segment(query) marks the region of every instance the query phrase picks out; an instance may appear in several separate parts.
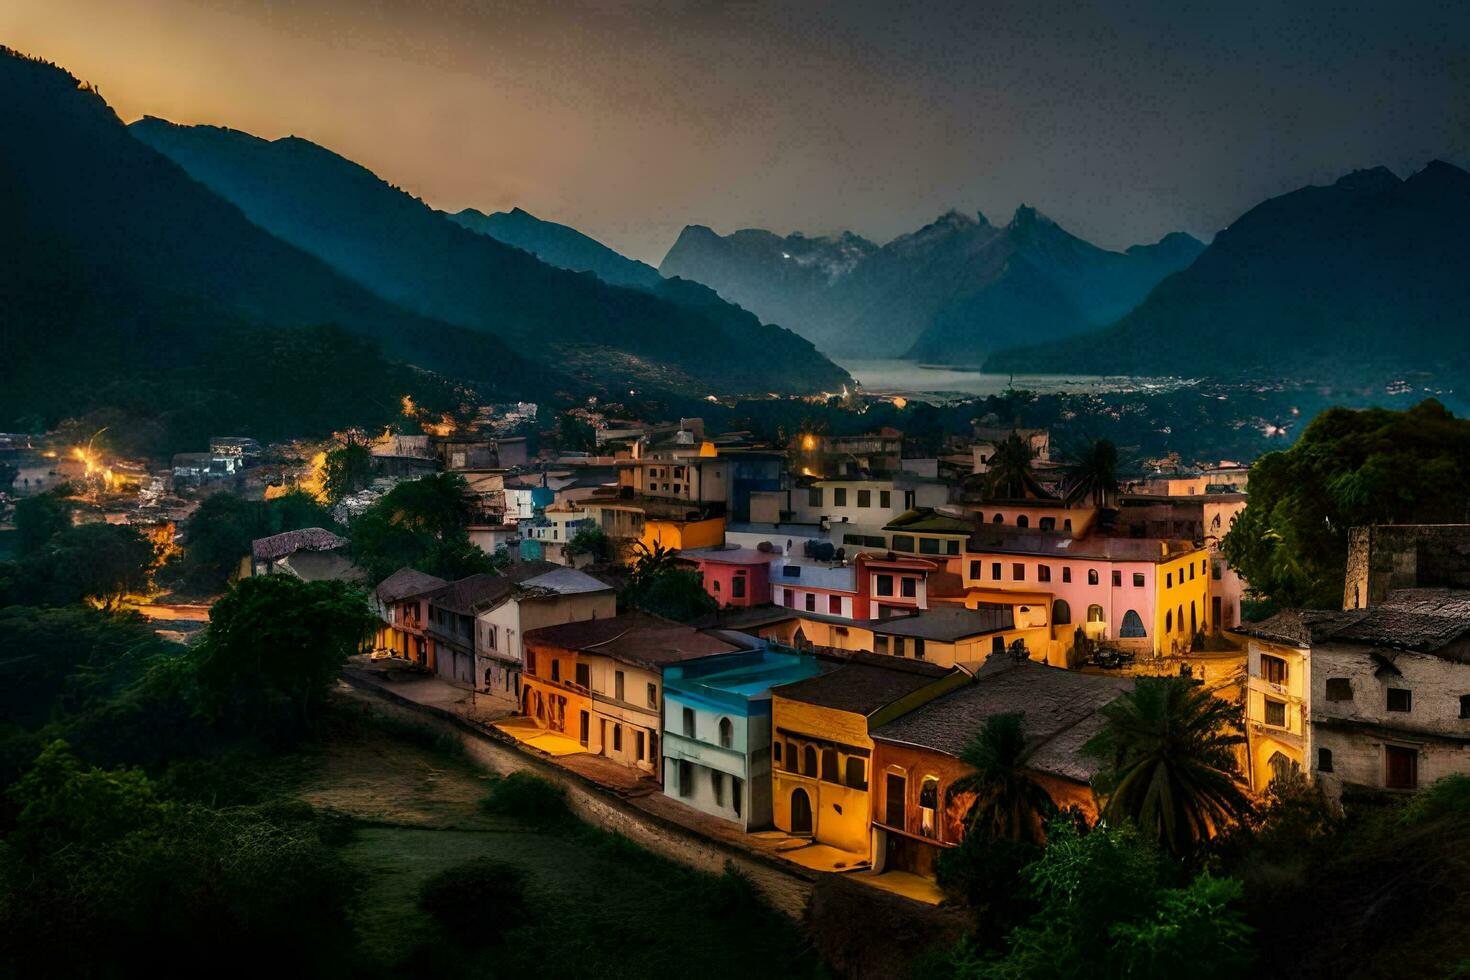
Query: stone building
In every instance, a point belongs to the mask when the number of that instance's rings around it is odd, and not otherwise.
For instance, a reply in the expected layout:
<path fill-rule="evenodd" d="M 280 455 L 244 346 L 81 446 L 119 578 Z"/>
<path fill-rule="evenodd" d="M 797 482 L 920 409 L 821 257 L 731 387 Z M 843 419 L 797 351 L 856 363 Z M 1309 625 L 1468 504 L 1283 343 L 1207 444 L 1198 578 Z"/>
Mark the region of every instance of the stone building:
<path fill-rule="evenodd" d="M 1437 588 L 1470 589 L 1470 524 L 1448 525 L 1381 525 L 1353 528 L 1349 536 L 1349 551 L 1343 603 L 1343 609 L 1361 609 L 1380 602 L 1393 590 L 1415 588 Z"/>

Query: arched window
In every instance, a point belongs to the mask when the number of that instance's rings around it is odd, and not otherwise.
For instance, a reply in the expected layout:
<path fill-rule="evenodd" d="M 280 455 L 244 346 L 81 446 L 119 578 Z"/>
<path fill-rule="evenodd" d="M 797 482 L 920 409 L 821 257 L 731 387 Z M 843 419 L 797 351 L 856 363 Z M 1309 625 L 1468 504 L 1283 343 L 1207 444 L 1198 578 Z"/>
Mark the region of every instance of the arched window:
<path fill-rule="evenodd" d="M 1184 613 L 1182 603 L 1177 607 L 1176 618 L 1177 627 L 1181 633 L 1184 629 Z"/>
<path fill-rule="evenodd" d="M 1173 631 L 1173 616 L 1172 611 L 1166 610 L 1165 627 L 1165 632 L 1168 633 Z"/>
<path fill-rule="evenodd" d="M 1052 619 L 1053 625 L 1069 625 L 1071 621 L 1070 607 L 1066 600 L 1058 599 L 1053 602 L 1052 611 Z"/>
<path fill-rule="evenodd" d="M 1064 519 L 1063 528 L 1068 531 L 1072 530 L 1072 522 L 1070 518 L 1066 518 L 1068 519 Z"/>
<path fill-rule="evenodd" d="M 1198 632 L 1197 612 L 1196 603 L 1192 599 L 1190 610 L 1190 634 L 1192 635 Z"/>
<path fill-rule="evenodd" d="M 1088 607 L 1087 620 L 1088 623 L 1102 623 L 1105 621 L 1103 608 L 1097 604 L 1093 604 Z"/>
<path fill-rule="evenodd" d="M 1039 524 L 1039 529 L 1048 531 L 1055 530 L 1055 518 L 1048 516 L 1040 519 Z"/>
<path fill-rule="evenodd" d="M 803 763 L 801 772 L 805 775 L 816 777 L 818 774 L 816 749 L 810 745 L 806 745 L 803 751 Z"/>
<path fill-rule="evenodd" d="M 992 521 L 993 524 L 1003 524 L 1003 515 L 1000 513 L 996 513 L 993 518 Z"/>
<path fill-rule="evenodd" d="M 821 780 L 840 784 L 840 778 L 838 764 L 838 756 L 835 748 L 823 748 L 821 757 L 822 765 Z"/>
<path fill-rule="evenodd" d="M 1088 574 L 1088 585 L 1095 585 L 1099 584 L 1099 572 L 1095 569 L 1089 569 Z"/>
<path fill-rule="evenodd" d="M 713 580 L 711 583 L 711 588 L 713 593 L 720 593 L 721 587 L 719 580 Z"/>
<path fill-rule="evenodd" d="M 937 837 L 937 818 L 939 791 L 938 777 L 930 776 L 925 776 L 921 782 L 919 796 L 920 834 L 932 838 Z"/>
<path fill-rule="evenodd" d="M 1142 619 L 1136 611 L 1129 609 L 1123 618 L 1119 634 L 1121 638 L 1144 638 L 1147 634 Z"/>
<path fill-rule="evenodd" d="M 721 747 L 728 748 L 732 746 L 733 738 L 733 723 L 727 718 L 722 717 L 719 722 L 718 729 L 719 743 Z"/>
<path fill-rule="evenodd" d="M 1027 528 L 1029 525 L 1029 518 L 1023 514 L 1017 517 L 1016 526 L 1020 528 Z"/>

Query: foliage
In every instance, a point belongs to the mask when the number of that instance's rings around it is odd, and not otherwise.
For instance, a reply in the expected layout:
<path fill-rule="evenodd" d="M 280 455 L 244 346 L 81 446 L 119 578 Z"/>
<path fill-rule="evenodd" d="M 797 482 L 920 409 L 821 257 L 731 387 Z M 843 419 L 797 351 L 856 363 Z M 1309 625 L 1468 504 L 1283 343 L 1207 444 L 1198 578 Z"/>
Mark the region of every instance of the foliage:
<path fill-rule="evenodd" d="M 135 526 L 93 522 L 69 528 L 55 535 L 47 545 L 27 563 L 27 572 L 43 584 L 48 599 L 57 604 L 87 599 L 111 608 L 128 593 L 147 591 L 150 583 L 150 573 L 156 558 L 154 544 Z"/>
<path fill-rule="evenodd" d="M 347 495 L 363 489 L 372 481 L 374 462 L 370 446 L 354 436 L 349 435 L 342 443 L 326 453 L 323 477 L 323 489 L 329 502 L 334 505 Z"/>
<path fill-rule="evenodd" d="M 1287 606 L 1340 607 L 1346 562 L 1349 529 L 1374 524 L 1459 523 L 1470 519 L 1470 420 L 1456 419 L 1438 402 L 1430 398 L 1407 411 L 1330 409 L 1314 418 L 1292 449 L 1263 456 L 1251 468 L 1249 501 L 1222 544 L 1225 556 L 1250 584 L 1252 591 Z"/>
<path fill-rule="evenodd" d="M 71 506 L 66 497 L 71 491 L 70 484 L 63 484 L 46 492 L 23 498 L 15 505 L 13 518 L 17 531 L 16 552 L 18 556 L 25 557 L 38 551 L 50 541 L 52 537 L 72 525 Z"/>
<path fill-rule="evenodd" d="M 1087 500 L 1097 507 L 1109 506 L 1115 499 L 1119 488 L 1118 477 L 1119 457 L 1117 447 L 1109 439 L 1097 439 L 1090 442 L 1086 447 L 1067 467 L 1065 498 L 1071 501 Z"/>
<path fill-rule="evenodd" d="M 398 484 L 353 521 L 349 533 L 354 560 L 367 571 L 370 581 L 378 582 L 406 565 L 449 580 L 496 570 L 497 562 L 470 543 L 466 528 L 474 516 L 464 478 L 455 473 L 442 473 Z"/>
<path fill-rule="evenodd" d="M 605 562 L 611 559 L 612 549 L 610 540 L 599 527 L 587 527 L 578 531 L 564 547 L 564 554 L 570 558 L 587 555 L 595 562 Z"/>
<path fill-rule="evenodd" d="M 557 417 L 555 436 L 556 448 L 562 452 L 593 452 L 596 448 L 596 430 L 585 421 L 569 413 L 563 413 Z"/>
<path fill-rule="evenodd" d="M 210 624 L 197 648 L 197 675 L 202 706 L 215 717 L 232 720 L 265 738 L 288 738 L 311 725 L 347 657 L 357 652 L 375 624 L 362 592 L 339 581 L 305 582 L 289 576 L 272 575 L 248 578 L 237 583 L 212 607 Z"/>
<path fill-rule="evenodd" d="M 986 947 L 996 945 L 1009 930 L 1023 923 L 1035 907 L 1026 893 L 1019 872 L 1042 855 L 1042 846 L 1028 841 L 991 837 L 981 831 L 967 831 L 957 846 L 940 850 L 935 863 L 936 882 L 949 899 L 965 904 L 972 909 L 978 938 Z"/>
<path fill-rule="evenodd" d="M 569 819 L 570 814 L 564 790 L 546 780 L 525 771 L 516 771 L 493 782 L 488 793 L 481 803 L 481 807 L 488 813 L 512 818 L 541 827 L 553 826 Z"/>
<path fill-rule="evenodd" d="M 1097 788 L 1105 798 L 1103 813 L 1109 820 L 1134 822 L 1145 836 L 1177 856 L 1191 856 L 1201 844 L 1240 820 L 1249 810 L 1249 801 L 1237 770 L 1234 747 L 1242 743 L 1239 708 L 1181 677 L 1139 677 L 1133 689 L 1101 709 L 1105 727 L 1083 747 L 1083 752 L 1101 761 L 1106 768 L 1097 778 Z"/>
<path fill-rule="evenodd" d="M 1029 443 L 1014 431 L 998 446 L 988 462 L 985 477 L 988 497 L 996 499 L 1017 499 L 1025 497 L 1028 490 L 1035 487 L 1036 481 L 1031 471 L 1032 455 Z"/>
<path fill-rule="evenodd" d="M 203 591 L 214 592 L 221 588 L 238 569 L 242 559 L 248 555 L 253 540 L 279 533 L 311 527 L 334 528 L 335 523 L 329 511 L 305 492 L 293 491 L 268 501 L 253 502 L 228 492 L 215 493 L 204 500 L 187 521 L 184 528 L 185 553 L 178 572 L 186 586 Z"/>
<path fill-rule="evenodd" d="M 700 576 L 679 566 L 676 552 L 656 542 L 651 550 L 640 542 L 635 547 L 636 554 L 627 584 L 619 595 L 621 604 L 681 622 L 688 622 L 718 610 L 718 604 L 705 590 Z"/>
<path fill-rule="evenodd" d="M 1026 767 L 1030 754 L 1025 738 L 1022 714 L 992 715 L 963 748 L 959 759 L 973 771 L 951 783 L 946 793 L 948 800 L 966 794 L 975 794 L 965 817 L 967 835 L 978 833 L 988 838 L 1044 844 L 1046 822 L 1056 811 L 1056 805 L 1044 788 L 1032 778 Z"/>
<path fill-rule="evenodd" d="M 489 858 L 477 858 L 445 869 L 426 880 L 420 889 L 419 908 L 437 922 L 452 941 L 465 946 L 483 946 L 495 942 L 507 930 L 526 920 L 530 914 L 526 872 L 518 866 Z"/>

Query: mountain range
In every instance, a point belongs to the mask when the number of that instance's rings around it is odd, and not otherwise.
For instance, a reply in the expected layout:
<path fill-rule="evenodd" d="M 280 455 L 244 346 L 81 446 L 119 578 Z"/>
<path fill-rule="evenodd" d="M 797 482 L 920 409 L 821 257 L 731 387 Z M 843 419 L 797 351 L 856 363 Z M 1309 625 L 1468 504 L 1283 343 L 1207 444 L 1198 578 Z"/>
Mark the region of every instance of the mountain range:
<path fill-rule="evenodd" d="M 531 253 L 543 262 L 562 269 L 590 273 L 608 284 L 652 291 L 657 291 L 665 281 L 657 269 L 647 264 L 624 256 L 604 244 L 572 227 L 539 218 L 520 208 L 487 214 L 472 208 L 467 208 L 449 216 L 451 220 L 470 230 Z"/>
<path fill-rule="evenodd" d="M 1330 185 L 1306 187 L 1263 202 L 1229 225 L 1190 266 L 1162 281 L 1139 306 L 1106 328 L 1053 343 L 1040 343 L 998 353 L 986 362 L 987 369 L 998 371 L 1142 375 L 1312 377 L 1330 380 L 1382 382 L 1396 372 L 1428 372 L 1458 382 L 1470 365 L 1470 173 L 1437 160 L 1405 180 L 1381 167 L 1352 173 Z"/>
<path fill-rule="evenodd" d="M 823 350 L 841 356 L 906 357 L 933 363 L 977 365 L 990 353 L 1030 339 L 1068 337 L 1110 322 L 1134 307 L 1162 278 L 1188 265 L 1205 246 L 1186 234 L 1174 233 L 1154 244 L 1113 253 L 1072 235 L 1033 208 L 1021 206 L 1005 226 L 992 225 L 982 216 L 950 211 L 924 227 L 881 246 L 851 233 L 831 237 L 779 236 L 763 230 L 743 230 L 724 237 L 703 226 L 687 226 L 661 263 L 660 272 L 705 282 L 724 297 L 800 331 Z"/>
<path fill-rule="evenodd" d="M 182 126 L 146 116 L 128 128 L 139 141 L 164 154 L 271 234 L 315 256 L 347 278 L 403 309 L 499 338 L 518 353 L 596 385 L 650 385 L 693 394 L 756 392 L 808 392 L 839 387 L 848 376 L 800 337 L 719 299 L 713 292 L 697 284 L 657 283 L 653 289 L 628 288 L 542 261 L 534 254 L 474 231 L 388 183 L 360 165 L 307 140 L 292 137 L 270 140 L 214 126 Z"/>

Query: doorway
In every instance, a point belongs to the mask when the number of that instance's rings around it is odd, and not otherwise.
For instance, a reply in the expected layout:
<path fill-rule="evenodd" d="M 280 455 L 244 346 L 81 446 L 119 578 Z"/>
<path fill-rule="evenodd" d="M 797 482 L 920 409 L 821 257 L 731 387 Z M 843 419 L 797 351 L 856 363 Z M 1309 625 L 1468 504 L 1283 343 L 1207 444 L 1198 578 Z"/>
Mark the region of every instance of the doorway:
<path fill-rule="evenodd" d="M 811 803 L 807 791 L 803 788 L 797 788 L 792 791 L 790 811 L 791 833 L 796 834 L 811 834 L 813 829 L 813 816 Z"/>

